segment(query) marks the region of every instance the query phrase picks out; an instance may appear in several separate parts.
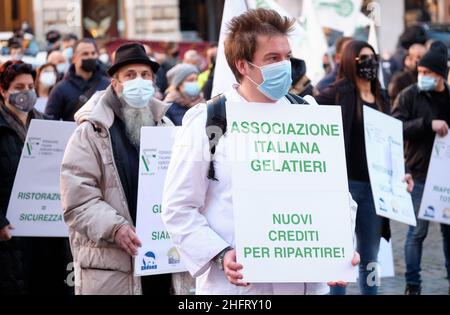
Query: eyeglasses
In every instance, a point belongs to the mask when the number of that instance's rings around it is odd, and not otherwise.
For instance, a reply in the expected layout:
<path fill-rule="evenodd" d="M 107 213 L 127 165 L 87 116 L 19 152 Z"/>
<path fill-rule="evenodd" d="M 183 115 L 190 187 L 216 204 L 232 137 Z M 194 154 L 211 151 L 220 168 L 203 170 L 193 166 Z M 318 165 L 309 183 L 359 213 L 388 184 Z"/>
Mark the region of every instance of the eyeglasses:
<path fill-rule="evenodd" d="M 372 59 L 378 62 L 379 60 L 379 56 L 377 55 L 372 55 L 365 54 L 361 55 L 359 57 L 355 58 L 356 61 L 360 63 L 365 61 L 368 60 Z"/>

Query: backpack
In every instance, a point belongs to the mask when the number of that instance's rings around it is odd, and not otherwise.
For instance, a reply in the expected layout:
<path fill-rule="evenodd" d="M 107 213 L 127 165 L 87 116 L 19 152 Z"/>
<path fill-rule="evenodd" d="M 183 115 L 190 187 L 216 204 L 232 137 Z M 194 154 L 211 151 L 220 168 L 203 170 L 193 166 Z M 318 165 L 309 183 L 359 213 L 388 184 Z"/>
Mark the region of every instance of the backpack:
<path fill-rule="evenodd" d="M 207 118 L 205 127 L 207 136 L 209 140 L 210 164 L 207 178 L 211 180 L 218 181 L 215 175 L 214 160 L 214 156 L 216 151 L 216 147 L 221 137 L 226 133 L 227 129 L 226 106 L 226 99 L 225 95 L 221 94 L 207 101 Z M 294 94 L 288 93 L 285 97 L 289 100 L 291 104 L 295 104 L 310 105 L 302 98 Z"/>

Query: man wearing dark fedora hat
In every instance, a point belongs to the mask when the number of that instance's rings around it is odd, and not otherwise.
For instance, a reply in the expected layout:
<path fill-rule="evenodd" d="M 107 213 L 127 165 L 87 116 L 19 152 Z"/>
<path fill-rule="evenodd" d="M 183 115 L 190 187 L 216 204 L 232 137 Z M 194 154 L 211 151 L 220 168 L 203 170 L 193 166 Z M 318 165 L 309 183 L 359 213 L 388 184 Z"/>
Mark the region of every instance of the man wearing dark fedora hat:
<path fill-rule="evenodd" d="M 165 275 L 140 278 L 134 277 L 133 262 L 137 249 L 141 244 L 135 232 L 139 157 L 140 131 L 142 126 L 167 126 L 173 124 L 164 116 L 169 106 L 153 98 L 155 89 L 153 82 L 159 65 L 148 58 L 142 45 L 135 43 L 122 45 L 116 52 L 115 63 L 108 69 L 108 73 L 112 78 L 111 85 L 104 91 L 96 93 L 75 115 L 78 126 L 67 146 L 61 169 L 61 190 L 65 221 L 69 226 L 71 246 L 74 258 L 75 278 L 75 294 L 141 294 L 142 292 L 152 294 L 169 294 L 171 287 L 171 275 Z"/>

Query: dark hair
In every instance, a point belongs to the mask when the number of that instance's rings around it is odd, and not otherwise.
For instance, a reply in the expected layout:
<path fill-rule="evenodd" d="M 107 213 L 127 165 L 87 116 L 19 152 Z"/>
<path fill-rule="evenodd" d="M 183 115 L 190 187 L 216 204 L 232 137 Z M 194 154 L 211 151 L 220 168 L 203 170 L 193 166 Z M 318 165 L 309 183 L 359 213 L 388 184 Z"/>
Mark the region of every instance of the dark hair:
<path fill-rule="evenodd" d="M 73 48 L 73 54 L 75 54 L 79 45 L 83 43 L 85 43 L 94 45 L 96 51 L 98 52 L 98 48 L 97 44 L 95 40 L 91 38 L 84 38 L 82 39 L 77 41 Z"/>
<path fill-rule="evenodd" d="M 342 55 L 343 51 L 344 47 L 345 49 L 345 44 L 346 44 L 354 39 L 351 37 L 346 37 L 345 36 L 338 38 L 335 45 L 336 47 L 336 54 L 338 54 Z"/>
<path fill-rule="evenodd" d="M 294 27 L 295 19 L 280 16 L 276 11 L 272 10 L 259 8 L 250 10 L 232 19 L 228 25 L 228 33 L 224 45 L 225 55 L 229 66 L 238 82 L 240 82 L 242 76 L 236 66 L 236 61 L 241 60 L 245 60 L 252 61 L 255 52 L 257 48 L 257 40 L 258 36 L 288 36 Z"/>
<path fill-rule="evenodd" d="M 338 74 L 337 79 L 338 80 L 345 78 L 354 84 L 356 89 L 358 90 L 357 83 L 357 59 L 360 53 L 363 48 L 368 48 L 372 50 L 375 56 L 376 53 L 374 49 L 371 45 L 364 41 L 352 40 L 345 47 L 343 52 Z M 380 111 L 384 111 L 384 102 L 381 93 L 382 89 L 380 83 L 378 79 L 371 81 L 371 91 L 375 97 L 376 101 L 377 107 Z"/>
<path fill-rule="evenodd" d="M 60 32 L 56 30 L 51 30 L 46 33 L 46 38 L 47 42 L 53 44 L 60 40 L 61 36 Z"/>
<path fill-rule="evenodd" d="M 424 45 L 428 39 L 428 36 L 425 30 L 422 26 L 418 25 L 414 25 L 405 29 L 405 30 L 401 35 L 399 38 L 399 45 L 405 49 L 409 49 L 413 44 L 417 43 L 422 44 Z"/>
<path fill-rule="evenodd" d="M 78 41 L 78 36 L 72 33 L 68 33 L 70 34 L 66 34 L 62 37 L 62 41 L 68 41 L 73 40 Z"/>
<path fill-rule="evenodd" d="M 58 72 L 56 66 L 50 63 L 46 63 L 38 68 L 36 72 L 36 76 L 35 83 L 36 93 L 39 93 L 40 84 L 41 84 L 39 79 L 42 72 L 45 68 L 51 67 L 54 72 L 55 72 L 56 78 L 58 78 Z M 38 95 L 39 97 L 39 94 Z"/>
<path fill-rule="evenodd" d="M 34 81 L 36 77 L 36 72 L 32 68 L 31 64 L 27 64 L 22 61 L 7 61 L 0 66 L 0 87 L 3 91 L 7 91 L 10 87 L 11 83 L 14 81 L 17 76 L 24 74 L 28 74 L 32 76 Z M 0 101 L 4 102 L 3 98 L 0 94 Z"/>

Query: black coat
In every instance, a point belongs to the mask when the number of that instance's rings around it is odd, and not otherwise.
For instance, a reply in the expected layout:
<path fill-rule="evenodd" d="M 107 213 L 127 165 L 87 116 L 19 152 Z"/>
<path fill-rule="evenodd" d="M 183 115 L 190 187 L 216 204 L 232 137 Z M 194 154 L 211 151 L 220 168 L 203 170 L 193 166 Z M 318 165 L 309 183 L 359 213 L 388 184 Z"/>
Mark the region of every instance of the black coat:
<path fill-rule="evenodd" d="M 71 294 L 72 290 L 64 282 L 67 276 L 67 265 L 72 259 L 67 238 L 53 238 L 13 237 L 12 240 L 0 242 L 0 295 L 33 294 Z M 9 224 L 6 215 L 8 205 L 24 143 L 0 113 L 0 229 Z M 48 119 L 40 113 L 33 111 L 33 118 Z"/>
<path fill-rule="evenodd" d="M 166 117 L 167 117 L 173 122 L 175 126 L 180 126 L 182 125 L 182 121 L 186 113 L 189 109 L 189 107 L 181 105 L 175 102 L 173 102 L 166 113 Z"/>
<path fill-rule="evenodd" d="M 14 130 L 12 129 L 0 113 L 0 230 L 9 224 L 6 215 L 10 197 L 14 182 L 24 143 Z M 0 242 L 0 295 L 9 294 L 25 294 L 28 292 L 27 287 L 27 273 L 25 253 L 29 247 L 27 240 L 23 238 L 13 238 L 13 240 Z M 1 103 L 0 106 L 5 106 Z"/>
<path fill-rule="evenodd" d="M 343 122 L 344 135 L 345 147 L 347 153 L 350 149 L 350 135 L 355 111 L 355 107 L 358 103 L 358 97 L 355 85 L 347 79 L 341 79 L 318 95 L 315 100 L 322 105 L 339 105 L 341 106 Z M 383 100 L 383 113 L 390 115 L 390 101 L 387 92 L 383 90 L 381 95 Z"/>
<path fill-rule="evenodd" d="M 345 148 L 346 152 L 350 152 L 351 149 L 350 138 L 356 105 L 358 107 L 358 93 L 354 84 L 349 80 L 344 78 L 336 82 L 333 85 L 326 89 L 315 98 L 317 102 L 322 105 L 339 105 L 341 106 L 343 122 L 344 136 Z M 387 240 L 389 240 L 391 235 L 390 230 L 389 219 L 383 218 L 382 236 Z M 388 95 L 386 91 L 382 91 L 383 107 L 383 113 L 390 115 L 390 103 Z M 348 160 L 349 154 L 345 154 Z M 347 159 L 347 165 L 350 163 Z"/>
<path fill-rule="evenodd" d="M 105 90 L 110 84 L 110 80 L 104 75 L 104 71 L 98 66 L 92 77 L 87 81 L 76 74 L 74 65 L 72 65 L 63 80 L 57 83 L 50 93 L 47 105 L 45 111 L 46 114 L 55 120 L 74 121 L 74 114 L 95 92 Z"/>
<path fill-rule="evenodd" d="M 416 83 L 400 93 L 394 103 L 393 116 L 398 119 L 404 122 L 403 127 L 403 133 L 406 144 L 405 157 L 406 155 L 406 165 L 411 171 L 414 178 L 421 181 L 425 181 L 428 169 L 432 149 L 435 137 L 435 133 L 432 129 L 432 120 L 436 119 L 445 120 L 450 126 L 450 103 L 446 104 L 438 104 L 433 101 L 430 93 L 420 91 Z M 449 96 L 450 101 L 450 88 L 446 84 L 446 90 Z"/>

